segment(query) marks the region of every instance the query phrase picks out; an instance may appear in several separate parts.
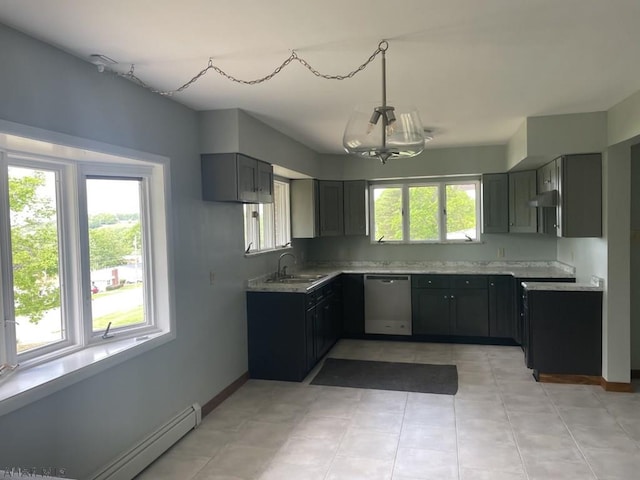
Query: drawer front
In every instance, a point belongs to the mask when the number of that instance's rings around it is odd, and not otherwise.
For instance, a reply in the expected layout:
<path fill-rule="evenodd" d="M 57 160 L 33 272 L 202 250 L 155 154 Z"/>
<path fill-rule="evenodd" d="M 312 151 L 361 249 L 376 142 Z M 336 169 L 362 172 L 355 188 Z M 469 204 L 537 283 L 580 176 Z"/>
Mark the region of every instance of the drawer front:
<path fill-rule="evenodd" d="M 487 289 L 487 276 L 467 275 L 463 275 L 461 276 L 455 276 L 453 279 L 453 287 L 462 289 L 467 288 L 478 288 Z"/>
<path fill-rule="evenodd" d="M 449 275 L 412 275 L 412 288 L 449 288 L 451 285 L 451 280 Z"/>

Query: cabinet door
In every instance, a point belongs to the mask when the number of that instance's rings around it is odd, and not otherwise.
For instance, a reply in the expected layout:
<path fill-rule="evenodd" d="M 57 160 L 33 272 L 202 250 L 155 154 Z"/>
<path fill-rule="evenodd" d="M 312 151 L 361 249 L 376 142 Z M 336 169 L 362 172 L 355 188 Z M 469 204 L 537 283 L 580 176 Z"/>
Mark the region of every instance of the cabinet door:
<path fill-rule="evenodd" d="M 331 303 L 329 298 L 323 298 L 316 306 L 316 330 L 315 347 L 317 359 L 322 358 L 327 352 L 330 346 L 330 341 L 332 333 Z"/>
<path fill-rule="evenodd" d="M 514 233 L 537 233 L 537 215 L 536 208 L 529 205 L 529 200 L 536 196 L 536 170 L 509 173 L 509 232 Z"/>
<path fill-rule="evenodd" d="M 491 276 L 489 279 L 489 336 L 496 338 L 514 338 L 516 323 L 514 313 L 514 280 L 512 276 Z"/>
<path fill-rule="evenodd" d="M 537 171 L 537 194 L 558 189 L 557 173 L 555 160 L 541 167 Z M 538 233 L 556 235 L 556 207 L 537 207 L 537 211 Z"/>
<path fill-rule="evenodd" d="M 314 179 L 297 179 L 291 181 L 290 187 L 291 201 L 291 212 L 292 234 L 292 238 L 316 238 L 319 234 L 319 210 L 318 187 L 318 181 Z"/>
<path fill-rule="evenodd" d="M 360 274 L 343 274 L 342 277 L 342 335 L 346 337 L 360 337 L 364 335 L 364 277 Z"/>
<path fill-rule="evenodd" d="M 273 169 L 272 165 L 258 161 L 257 164 L 257 170 L 258 199 L 259 203 L 273 203 L 273 190 L 274 186 L 273 181 Z"/>
<path fill-rule="evenodd" d="M 340 236 L 344 235 L 343 188 L 343 182 L 339 181 L 319 181 L 319 202 L 320 224 L 320 236 Z"/>
<path fill-rule="evenodd" d="M 306 372 L 310 371 L 315 366 L 317 359 L 315 342 L 316 316 L 316 309 L 315 306 L 306 310 L 305 321 L 305 344 Z"/>
<path fill-rule="evenodd" d="M 567 237 L 600 237 L 602 233 L 602 167 L 600 154 L 583 154 L 579 155 L 567 155 L 557 159 L 558 164 L 557 168 L 560 200 L 560 205 L 558 209 L 558 236 Z"/>
<path fill-rule="evenodd" d="M 257 181 L 258 177 L 256 160 L 246 156 L 239 154 L 237 156 L 237 177 L 238 199 L 243 202 L 247 202 L 254 203 L 258 202 L 258 186 Z"/>
<path fill-rule="evenodd" d="M 331 307 L 331 333 L 329 341 L 329 348 L 331 348 L 338 340 L 340 338 L 342 325 L 342 289 L 341 280 L 335 280 L 333 284 L 334 292 L 330 299 Z"/>
<path fill-rule="evenodd" d="M 449 291 L 444 289 L 412 289 L 412 333 L 415 335 L 451 335 L 450 324 Z"/>
<path fill-rule="evenodd" d="M 452 335 L 469 336 L 489 336 L 488 301 L 488 293 L 486 289 L 456 289 L 450 294 L 452 324 L 451 329 Z"/>
<path fill-rule="evenodd" d="M 485 174 L 482 178 L 482 229 L 483 233 L 507 233 L 509 230 L 509 211 L 508 174 Z"/>
<path fill-rule="evenodd" d="M 351 235 L 359 235 L 364 236 L 368 235 L 368 197 L 367 182 L 364 180 L 357 180 L 355 181 L 345 181 L 343 185 L 344 187 L 344 234 L 348 236 Z"/>

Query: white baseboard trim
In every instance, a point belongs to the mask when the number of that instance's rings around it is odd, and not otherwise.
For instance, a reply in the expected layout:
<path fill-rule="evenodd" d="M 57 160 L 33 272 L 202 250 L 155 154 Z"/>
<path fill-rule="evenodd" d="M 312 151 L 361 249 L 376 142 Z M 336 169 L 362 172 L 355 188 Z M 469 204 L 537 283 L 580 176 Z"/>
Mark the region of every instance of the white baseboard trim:
<path fill-rule="evenodd" d="M 119 457 L 90 478 L 94 480 L 131 480 L 191 430 L 199 425 L 201 421 L 201 408 L 199 404 L 195 403 L 174 417 L 138 444 L 124 453 Z"/>

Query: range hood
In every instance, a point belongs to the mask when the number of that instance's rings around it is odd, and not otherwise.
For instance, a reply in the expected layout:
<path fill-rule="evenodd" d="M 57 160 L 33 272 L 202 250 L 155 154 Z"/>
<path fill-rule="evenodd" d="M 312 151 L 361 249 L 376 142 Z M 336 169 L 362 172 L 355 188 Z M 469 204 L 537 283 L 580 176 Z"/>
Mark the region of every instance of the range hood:
<path fill-rule="evenodd" d="M 553 190 L 542 192 L 537 195 L 528 202 L 531 207 L 554 207 L 558 206 L 558 190 Z"/>

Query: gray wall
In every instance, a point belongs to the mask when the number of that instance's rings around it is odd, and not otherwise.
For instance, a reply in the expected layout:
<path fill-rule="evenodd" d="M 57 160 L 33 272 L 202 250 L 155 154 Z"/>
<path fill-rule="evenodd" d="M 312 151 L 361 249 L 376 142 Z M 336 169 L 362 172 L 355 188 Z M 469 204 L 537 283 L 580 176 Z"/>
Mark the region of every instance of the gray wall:
<path fill-rule="evenodd" d="M 93 66 L 4 26 L 0 25 L 0 119 L 169 157 L 171 179 L 177 339 L 151 351 L 0 418 L 0 465 L 54 465 L 67 467 L 70 478 L 85 478 L 193 402 L 205 403 L 247 370 L 247 354 L 244 286 L 246 279 L 275 269 L 275 254 L 245 259 L 243 252 L 243 225 L 240 205 L 203 202 L 200 197 L 199 129 L 197 113 L 175 102 L 145 91 L 129 82 L 108 74 L 99 74 Z M 209 271 L 216 273 L 215 285 L 209 285 Z"/>
<path fill-rule="evenodd" d="M 636 145 L 631 148 L 631 224 L 630 247 L 630 288 L 631 292 L 640 292 L 640 145 Z M 630 310 L 631 324 L 631 368 L 635 370 L 640 370 L 640 295 L 635 295 L 631 294 L 631 300 Z"/>
<path fill-rule="evenodd" d="M 454 175 L 466 175 L 503 172 L 507 171 L 506 158 L 506 147 L 499 145 L 447 148 L 428 148 L 418 156 L 411 158 L 399 160 L 389 160 L 387 164 L 383 165 L 378 161 L 350 155 L 319 155 L 320 179 L 354 180 L 359 179 L 373 180 L 378 179 Z"/>
<path fill-rule="evenodd" d="M 511 235 L 483 235 L 481 244 L 469 244 L 453 245 L 449 244 L 393 245 L 385 245 L 371 244 L 368 237 L 343 237 L 321 238 L 304 240 L 309 261 L 493 261 L 525 260 L 534 261 L 548 261 L 556 259 L 556 238 L 533 234 L 513 234 Z M 505 258 L 498 258 L 498 248 L 505 248 Z"/>

